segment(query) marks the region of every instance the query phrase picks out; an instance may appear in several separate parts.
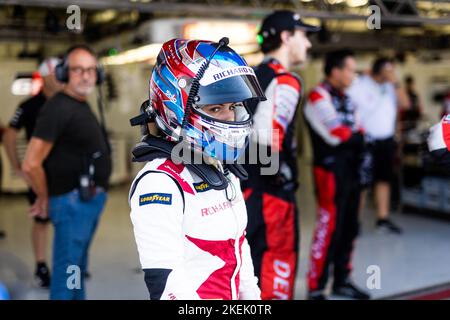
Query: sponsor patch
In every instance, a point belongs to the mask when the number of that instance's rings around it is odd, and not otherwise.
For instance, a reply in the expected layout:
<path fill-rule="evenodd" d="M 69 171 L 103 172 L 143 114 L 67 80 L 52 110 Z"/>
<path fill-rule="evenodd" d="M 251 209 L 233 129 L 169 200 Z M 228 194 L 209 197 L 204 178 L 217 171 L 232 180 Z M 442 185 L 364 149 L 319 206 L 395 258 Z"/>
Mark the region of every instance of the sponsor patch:
<path fill-rule="evenodd" d="M 211 189 L 211 187 L 205 182 L 198 182 L 200 183 L 195 183 L 193 184 L 196 191 L 199 192 L 205 192 Z"/>
<path fill-rule="evenodd" d="M 202 208 L 201 211 L 201 217 L 213 215 L 215 214 L 231 208 L 234 205 L 230 202 L 226 201 L 226 202 L 219 203 L 213 206 L 206 208 Z"/>
<path fill-rule="evenodd" d="M 201 86 L 205 86 L 215 82 L 229 78 L 235 76 L 241 76 L 245 75 L 256 76 L 252 68 L 247 66 L 235 66 L 237 67 L 232 67 L 225 69 L 220 69 L 218 68 L 215 70 L 208 71 L 200 81 Z"/>
<path fill-rule="evenodd" d="M 150 193 L 148 194 L 140 195 L 139 200 L 139 205 L 141 206 L 149 204 L 158 204 L 171 205 L 172 203 L 172 194 L 164 193 Z"/>

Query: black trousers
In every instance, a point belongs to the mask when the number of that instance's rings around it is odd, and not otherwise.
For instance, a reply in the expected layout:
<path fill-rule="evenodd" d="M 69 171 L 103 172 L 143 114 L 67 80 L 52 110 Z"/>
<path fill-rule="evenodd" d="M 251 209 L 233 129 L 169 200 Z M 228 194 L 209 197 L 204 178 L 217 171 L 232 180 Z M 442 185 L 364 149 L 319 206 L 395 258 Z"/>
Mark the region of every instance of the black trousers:
<path fill-rule="evenodd" d="M 354 241 L 357 237 L 359 226 L 358 211 L 360 196 L 360 186 L 357 167 L 344 163 L 330 167 L 314 166 L 314 176 L 316 188 L 317 210 L 317 220 L 311 249 L 310 264 L 308 275 L 308 283 L 309 291 L 322 290 L 326 287 L 330 267 L 334 266 L 334 286 L 339 286 L 347 279 L 352 269 L 351 262 Z"/>

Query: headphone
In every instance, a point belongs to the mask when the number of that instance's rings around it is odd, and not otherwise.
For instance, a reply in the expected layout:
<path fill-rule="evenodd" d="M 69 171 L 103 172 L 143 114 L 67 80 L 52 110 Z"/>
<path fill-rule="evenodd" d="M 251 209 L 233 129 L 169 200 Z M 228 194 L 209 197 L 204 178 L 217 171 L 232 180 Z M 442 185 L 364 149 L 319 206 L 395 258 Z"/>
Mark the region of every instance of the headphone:
<path fill-rule="evenodd" d="M 55 68 L 55 75 L 57 80 L 63 83 L 67 83 L 69 80 L 69 72 L 68 57 L 70 53 L 78 49 L 84 50 L 96 57 L 95 52 L 91 48 L 86 45 L 75 45 L 68 49 L 63 59 Z M 102 66 L 98 64 L 96 67 L 96 71 L 97 77 L 96 85 L 102 84 L 105 79 L 105 74 L 104 70 Z"/>

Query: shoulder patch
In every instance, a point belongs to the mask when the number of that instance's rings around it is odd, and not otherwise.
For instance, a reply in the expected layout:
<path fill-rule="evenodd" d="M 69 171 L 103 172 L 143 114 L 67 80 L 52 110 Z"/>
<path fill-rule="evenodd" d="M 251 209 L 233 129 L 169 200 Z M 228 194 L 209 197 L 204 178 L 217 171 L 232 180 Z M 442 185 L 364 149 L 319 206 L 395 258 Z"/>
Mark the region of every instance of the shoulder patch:
<path fill-rule="evenodd" d="M 276 74 L 278 73 L 282 73 L 286 72 L 286 71 L 282 65 L 278 62 L 273 60 L 267 64 Z"/>
<path fill-rule="evenodd" d="M 167 173 L 176 180 L 177 180 L 182 189 L 186 192 L 191 194 L 195 194 L 188 182 L 182 177 L 181 178 L 181 173 L 184 169 L 184 165 L 177 165 L 173 163 L 170 159 L 167 159 L 166 161 L 159 166 L 158 166 L 157 170 L 159 170 Z"/>
<path fill-rule="evenodd" d="M 201 182 L 197 183 L 193 183 L 193 185 L 195 189 L 198 193 L 203 192 L 205 192 L 211 189 L 210 185 L 205 182 Z"/>
<path fill-rule="evenodd" d="M 300 91 L 300 84 L 298 79 L 293 75 L 289 73 L 285 73 L 287 74 L 282 74 L 277 77 L 278 83 L 279 84 L 285 84 L 290 86 L 294 88 L 295 90 Z"/>
<path fill-rule="evenodd" d="M 139 206 L 141 206 L 149 204 L 158 204 L 171 205 L 172 203 L 172 194 L 164 193 L 147 193 L 149 194 L 144 194 L 139 196 Z"/>
<path fill-rule="evenodd" d="M 309 95 L 309 101 L 313 103 L 317 102 L 317 101 L 322 99 L 324 98 L 317 90 L 313 90 Z"/>

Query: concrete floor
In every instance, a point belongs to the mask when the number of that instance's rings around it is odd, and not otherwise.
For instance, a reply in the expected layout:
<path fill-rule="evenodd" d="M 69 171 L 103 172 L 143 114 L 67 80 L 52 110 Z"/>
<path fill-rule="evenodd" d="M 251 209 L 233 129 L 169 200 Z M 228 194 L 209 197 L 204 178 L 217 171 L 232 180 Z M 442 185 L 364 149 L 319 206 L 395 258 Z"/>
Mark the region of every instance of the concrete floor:
<path fill-rule="evenodd" d="M 381 272 L 381 289 L 371 290 L 372 297 L 378 298 L 442 283 L 450 282 L 450 251 L 448 250 L 450 241 L 450 221 L 440 220 L 424 216 L 404 214 L 394 214 L 392 218 L 404 228 L 405 233 L 401 236 L 380 234 L 374 230 L 374 217 L 372 209 L 367 209 L 362 216 L 362 232 L 356 244 L 353 277 L 357 285 L 366 289 L 366 282 L 369 276 L 366 271 L 369 265 L 379 265 Z M 87 282 L 87 299 L 147 299 L 148 295 L 143 279 L 143 274 L 139 269 L 139 263 L 130 220 L 127 200 L 128 186 L 114 187 L 110 192 L 108 202 L 91 249 L 89 269 L 93 277 Z M 13 290 L 14 297 L 22 299 L 47 299 L 48 291 L 31 286 L 34 266 L 30 240 L 30 232 L 31 220 L 26 216 L 27 204 L 25 196 L 13 195 L 0 195 L 0 230 L 6 231 L 7 237 L 0 240 L 0 276 Z M 315 213 L 312 193 L 307 183 L 302 188 L 299 197 L 301 212 L 301 242 L 300 265 L 297 279 L 295 299 L 305 299 L 305 278 L 308 264 L 309 250 L 314 223 Z M 49 257 L 51 252 L 51 240 L 48 249 Z"/>

